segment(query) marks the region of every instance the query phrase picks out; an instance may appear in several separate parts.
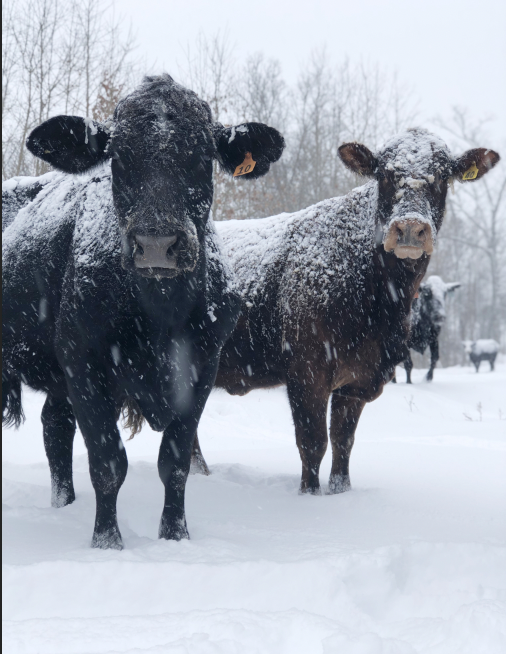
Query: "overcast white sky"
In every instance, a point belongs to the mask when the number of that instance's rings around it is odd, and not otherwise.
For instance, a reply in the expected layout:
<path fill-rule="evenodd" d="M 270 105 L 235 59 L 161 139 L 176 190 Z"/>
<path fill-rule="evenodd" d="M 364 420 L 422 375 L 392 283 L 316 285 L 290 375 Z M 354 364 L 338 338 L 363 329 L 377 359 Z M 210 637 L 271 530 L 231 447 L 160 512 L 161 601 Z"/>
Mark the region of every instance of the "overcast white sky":
<path fill-rule="evenodd" d="M 401 81 L 409 83 L 420 100 L 420 124 L 437 115 L 448 116 L 453 105 L 467 106 L 475 117 L 495 117 L 488 129 L 491 140 L 506 141 L 506 0 L 308 0 L 175 0 L 118 0 L 116 7 L 132 23 L 139 45 L 138 53 L 149 62 L 157 61 L 156 70 L 177 73 L 176 60 L 183 61 L 183 47 L 194 42 L 199 32 L 211 36 L 219 30 L 228 30 L 231 41 L 236 44 L 235 56 L 238 60 L 250 53 L 260 51 L 281 61 L 284 75 L 288 82 L 294 81 L 299 70 L 314 49 L 326 45 L 331 60 L 337 62 L 348 56 L 353 60 L 362 58 L 398 72 Z"/>

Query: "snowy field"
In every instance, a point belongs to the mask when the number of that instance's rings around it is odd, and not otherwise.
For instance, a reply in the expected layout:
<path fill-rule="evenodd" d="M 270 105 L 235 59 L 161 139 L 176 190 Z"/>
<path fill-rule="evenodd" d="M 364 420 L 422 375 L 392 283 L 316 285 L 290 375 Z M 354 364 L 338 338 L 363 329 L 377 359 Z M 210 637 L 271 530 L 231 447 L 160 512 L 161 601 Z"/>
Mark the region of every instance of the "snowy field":
<path fill-rule="evenodd" d="M 125 544 L 124 552 L 90 550 L 95 504 L 81 435 L 76 438 L 75 458 L 76 503 L 63 509 L 51 509 L 48 466 L 44 454 L 39 418 L 43 397 L 26 391 L 23 399 L 28 419 L 19 432 L 4 430 L 3 457 L 4 651 L 10 654 L 143 654 L 505 654 L 506 643 L 506 364 L 499 365 L 493 374 L 484 363 L 478 376 L 471 368 L 436 369 L 434 383 L 423 383 L 421 370 L 414 370 L 414 386 L 406 386 L 404 371 L 399 368 L 397 386 L 389 384 L 380 400 L 366 407 L 357 434 L 351 468 L 353 491 L 337 496 L 298 496 L 300 464 L 284 389 L 256 391 L 241 399 L 213 392 L 201 423 L 200 441 L 213 475 L 191 475 L 187 487 L 187 517 L 192 540 L 178 543 L 156 540 L 164 493 L 155 467 L 159 436 L 145 429 L 126 445 L 131 465 L 119 498 L 119 521 Z M 330 456 L 328 452 L 322 467 L 322 480 L 329 478 Z"/>

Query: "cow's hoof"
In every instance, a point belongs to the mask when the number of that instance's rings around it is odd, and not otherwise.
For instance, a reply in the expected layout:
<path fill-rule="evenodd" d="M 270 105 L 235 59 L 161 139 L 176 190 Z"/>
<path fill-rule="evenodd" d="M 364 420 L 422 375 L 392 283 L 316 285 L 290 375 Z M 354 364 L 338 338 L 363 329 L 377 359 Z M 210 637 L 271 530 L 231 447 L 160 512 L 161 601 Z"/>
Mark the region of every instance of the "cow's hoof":
<path fill-rule="evenodd" d="M 299 495 L 310 495 L 321 496 L 322 494 L 321 488 L 318 484 L 318 486 L 310 486 L 301 484 L 300 488 L 299 489 Z"/>
<path fill-rule="evenodd" d="M 92 540 L 91 548 L 121 550 L 124 548 L 122 538 L 118 528 L 113 528 L 101 533 L 94 532 Z"/>
<path fill-rule="evenodd" d="M 211 473 L 204 458 L 200 456 L 192 456 L 190 467 L 190 474 L 201 474 L 207 476 L 209 476 Z"/>
<path fill-rule="evenodd" d="M 74 489 L 72 485 L 68 486 L 53 486 L 51 496 L 51 506 L 54 508 L 61 508 L 70 504 L 75 501 L 75 493 Z"/>
<path fill-rule="evenodd" d="M 159 533 L 158 535 L 160 539 L 170 540 L 174 540 L 178 541 L 190 538 L 185 519 L 169 522 L 162 517 L 159 529 Z"/>
<path fill-rule="evenodd" d="M 349 491 L 351 490 L 351 484 L 349 475 L 330 475 L 329 481 L 328 494 L 337 494 Z"/>

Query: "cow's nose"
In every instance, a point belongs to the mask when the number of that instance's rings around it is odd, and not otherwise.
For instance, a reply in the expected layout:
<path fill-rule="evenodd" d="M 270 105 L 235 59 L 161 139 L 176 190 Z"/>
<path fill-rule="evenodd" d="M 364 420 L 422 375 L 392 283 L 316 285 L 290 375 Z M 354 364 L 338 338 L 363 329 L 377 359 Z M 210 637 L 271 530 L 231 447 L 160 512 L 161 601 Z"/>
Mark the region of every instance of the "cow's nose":
<path fill-rule="evenodd" d="M 417 247 L 423 247 L 427 239 L 427 225 L 417 222 L 407 220 L 402 222 L 396 222 L 395 225 L 398 243 L 406 246 Z"/>
<path fill-rule="evenodd" d="M 134 263 L 137 268 L 154 268 L 177 269 L 177 250 L 178 236 L 174 234 L 170 236 L 161 236 L 139 235 L 134 235 Z"/>
<path fill-rule="evenodd" d="M 390 226 L 384 242 L 384 248 L 388 251 L 392 251 L 400 258 L 408 258 L 417 259 L 424 253 L 431 254 L 433 250 L 433 243 L 431 230 L 428 224 L 419 220 L 410 218 L 408 219 L 394 221 Z"/>

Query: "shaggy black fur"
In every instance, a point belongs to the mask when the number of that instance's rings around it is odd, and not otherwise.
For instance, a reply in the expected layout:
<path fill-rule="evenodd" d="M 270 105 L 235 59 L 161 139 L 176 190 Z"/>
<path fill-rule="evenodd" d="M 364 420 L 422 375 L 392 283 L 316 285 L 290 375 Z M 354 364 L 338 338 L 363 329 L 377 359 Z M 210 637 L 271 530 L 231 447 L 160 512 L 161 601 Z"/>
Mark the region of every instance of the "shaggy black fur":
<path fill-rule="evenodd" d="M 31 199 L 26 192 L 24 210 L 4 233 L 3 378 L 5 385 L 3 411 L 8 424 L 22 420 L 20 381 L 47 394 L 42 416 L 44 440 L 52 478 L 52 506 L 63 506 L 75 500 L 72 478 L 72 446 L 77 420 L 88 449 L 90 472 L 98 503 L 92 545 L 101 548 L 122 548 L 116 513 L 116 498 L 127 471 L 127 456 L 116 424 L 125 402 L 134 431 L 139 425 L 139 410 L 153 429 L 163 432 L 157 469 L 166 491 L 158 536 L 175 540 L 188 537 L 184 506 L 184 495 L 195 431 L 216 375 L 221 346 L 234 328 L 239 309 L 238 297 L 231 291 L 214 238 L 210 210 L 213 196 L 212 158 L 233 162 L 247 151 L 255 152 L 259 162 L 276 160 L 281 154 L 283 138 L 266 125 L 253 124 L 244 145 L 221 137 L 230 131 L 213 122 L 209 106 L 195 95 L 166 76 L 146 78 L 143 84 L 117 106 L 111 125 L 105 127 L 77 117 L 55 117 L 34 130 L 26 143 L 32 152 L 66 173 L 80 173 L 112 157 L 111 172 L 106 163 L 86 178 L 55 174 L 41 181 L 46 186 Z M 132 261 L 136 235 L 162 236 L 178 234 L 177 269 L 136 269 Z M 268 163 L 260 164 L 259 174 L 268 170 Z"/>

